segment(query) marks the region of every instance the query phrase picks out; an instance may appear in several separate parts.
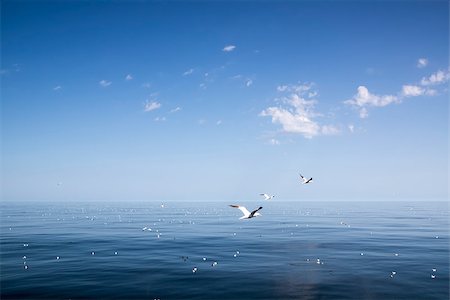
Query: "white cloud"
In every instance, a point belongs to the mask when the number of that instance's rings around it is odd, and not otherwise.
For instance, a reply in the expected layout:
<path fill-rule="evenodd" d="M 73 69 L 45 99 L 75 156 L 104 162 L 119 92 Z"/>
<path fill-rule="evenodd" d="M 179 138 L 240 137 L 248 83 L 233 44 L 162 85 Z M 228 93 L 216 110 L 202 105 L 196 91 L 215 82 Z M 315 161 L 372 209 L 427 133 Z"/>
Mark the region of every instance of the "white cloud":
<path fill-rule="evenodd" d="M 228 45 L 226 46 L 221 50 L 225 52 L 230 52 L 234 50 L 236 47 L 237 46 L 232 45 Z"/>
<path fill-rule="evenodd" d="M 352 133 L 354 133 L 354 125 L 353 124 L 349 124 L 348 127 L 349 131 Z"/>
<path fill-rule="evenodd" d="M 98 83 L 103 87 L 107 87 L 111 85 L 113 83 L 111 82 L 106 80 L 102 80 Z"/>
<path fill-rule="evenodd" d="M 154 120 L 154 121 L 161 122 L 166 121 L 166 117 L 156 117 Z"/>
<path fill-rule="evenodd" d="M 183 108 L 179 107 L 177 107 L 169 111 L 170 113 L 174 113 L 179 111 Z"/>
<path fill-rule="evenodd" d="M 130 74 L 128 74 L 125 78 L 125 80 L 129 81 L 133 79 L 132 75 Z"/>
<path fill-rule="evenodd" d="M 286 85 L 280 85 L 282 86 L 277 86 L 277 91 L 282 92 L 287 91 L 288 86 Z"/>
<path fill-rule="evenodd" d="M 288 85 L 277 86 L 277 90 L 280 92 L 289 92 L 290 94 L 278 100 L 283 104 L 283 106 L 275 107 L 268 107 L 260 113 L 260 116 L 270 116 L 273 123 L 281 124 L 283 132 L 300 134 L 307 138 L 311 138 L 318 135 L 325 134 L 327 135 L 336 134 L 340 131 L 335 127 L 331 125 L 322 126 L 314 119 L 322 114 L 315 113 L 314 108 L 317 102 L 309 97 L 310 91 L 313 85 L 311 82 L 306 84 Z"/>
<path fill-rule="evenodd" d="M 360 109 L 359 114 L 360 118 L 363 119 L 368 117 L 368 110 L 364 107 Z"/>
<path fill-rule="evenodd" d="M 63 88 L 59 85 L 57 86 L 56 86 L 52 89 L 55 91 L 62 89 Z"/>
<path fill-rule="evenodd" d="M 247 79 L 245 84 L 246 84 L 247 87 L 249 87 L 253 84 L 253 80 L 249 79 Z"/>
<path fill-rule="evenodd" d="M 345 104 L 350 105 L 359 109 L 360 118 L 364 118 L 368 117 L 368 112 L 367 107 L 383 107 L 393 103 L 400 103 L 401 99 L 397 96 L 393 95 L 379 95 L 371 94 L 365 86 L 359 86 L 357 89 L 357 93 L 351 99 L 344 101 Z"/>
<path fill-rule="evenodd" d="M 190 69 L 186 71 L 181 75 L 186 76 L 193 74 L 194 70 L 192 67 L 191 69 Z"/>
<path fill-rule="evenodd" d="M 314 92 L 309 92 L 308 95 L 308 97 L 313 98 L 317 96 L 318 94 L 318 92 L 316 91 L 312 91 Z"/>
<path fill-rule="evenodd" d="M 437 85 L 442 84 L 450 80 L 450 72 L 448 71 L 445 72 L 445 71 L 440 70 L 435 73 L 431 75 L 427 78 L 426 77 L 422 78 L 421 83 L 421 85 L 426 86 L 433 85 Z"/>
<path fill-rule="evenodd" d="M 200 119 L 197 121 L 198 125 L 204 125 L 206 122 L 206 120 L 204 119 Z"/>
<path fill-rule="evenodd" d="M 426 90 L 423 88 L 419 86 L 415 85 L 403 85 L 401 94 L 405 97 L 414 97 L 418 96 L 423 95 L 426 93 Z"/>
<path fill-rule="evenodd" d="M 152 101 L 150 102 L 147 100 L 144 104 L 144 111 L 147 112 L 154 110 L 155 110 L 161 107 L 161 104 L 156 101 Z"/>
<path fill-rule="evenodd" d="M 202 89 L 206 89 L 207 87 L 205 83 L 202 83 L 198 86 Z"/>
<path fill-rule="evenodd" d="M 222 120 L 218 120 L 216 123 L 216 125 L 221 125 L 222 124 Z"/>
<path fill-rule="evenodd" d="M 428 59 L 426 58 L 419 58 L 417 62 L 417 67 L 419 68 L 423 68 L 427 66 L 428 64 Z"/>
<path fill-rule="evenodd" d="M 289 110 L 277 107 L 269 107 L 261 112 L 260 116 L 268 116 L 272 117 L 272 123 L 278 123 L 282 125 L 283 131 L 291 133 L 298 133 L 308 138 L 318 135 L 320 127 L 316 122 L 312 121 L 308 114 L 296 112 L 289 111 Z"/>
<path fill-rule="evenodd" d="M 399 101 L 398 97 L 393 95 L 386 95 L 378 96 L 380 95 L 371 94 L 365 86 L 359 86 L 357 89 L 357 94 L 355 94 L 353 98 L 345 101 L 346 104 L 355 105 L 360 107 L 367 106 L 383 107 L 392 103 L 398 103 Z"/>
<path fill-rule="evenodd" d="M 332 125 L 323 125 L 321 129 L 321 133 L 324 135 L 336 135 L 340 133 L 340 130 L 336 127 Z"/>
<path fill-rule="evenodd" d="M 425 95 L 430 96 L 436 96 L 438 94 L 437 90 L 428 88 L 425 91 Z"/>
<path fill-rule="evenodd" d="M 353 107 L 359 109 L 360 118 L 368 118 L 368 107 L 381 107 L 389 105 L 393 103 L 401 103 L 404 98 L 407 98 L 421 96 L 434 96 L 438 94 L 437 90 L 429 86 L 442 84 L 450 80 L 450 72 L 440 70 L 428 77 L 422 78 L 420 84 L 407 84 L 403 85 L 401 91 L 396 94 L 398 95 L 379 95 L 371 94 L 365 86 L 359 86 L 355 95 L 351 99 L 344 101 L 344 103 Z M 425 64 L 427 63 L 423 62 L 421 63 Z"/>
<path fill-rule="evenodd" d="M 142 86 L 144 88 L 150 88 L 151 87 L 151 83 L 143 83 Z"/>
<path fill-rule="evenodd" d="M 285 85 L 281 85 L 277 86 L 277 91 L 282 92 L 290 92 L 302 94 L 307 91 L 309 91 L 313 88 L 314 84 L 312 83 L 299 83 L 297 84 Z M 314 91 L 309 93 L 315 94 L 314 95 L 314 96 L 318 94 L 317 93 L 316 91 Z"/>

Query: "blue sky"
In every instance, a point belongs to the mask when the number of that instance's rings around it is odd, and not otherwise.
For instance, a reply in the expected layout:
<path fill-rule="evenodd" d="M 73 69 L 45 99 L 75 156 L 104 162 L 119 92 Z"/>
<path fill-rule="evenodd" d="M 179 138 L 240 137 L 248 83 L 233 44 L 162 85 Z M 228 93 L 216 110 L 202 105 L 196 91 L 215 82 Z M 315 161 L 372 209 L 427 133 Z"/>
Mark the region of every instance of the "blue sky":
<path fill-rule="evenodd" d="M 2 200 L 107 201 L 156 200 L 226 200 L 243 202 L 257 199 L 260 192 L 275 194 L 279 200 L 423 200 L 448 198 L 448 169 L 449 1 L 231 1 L 138 1 L 132 2 L 110 1 L 1 1 Z M 298 172 L 314 177 L 314 183 L 306 186 L 299 184 Z"/>

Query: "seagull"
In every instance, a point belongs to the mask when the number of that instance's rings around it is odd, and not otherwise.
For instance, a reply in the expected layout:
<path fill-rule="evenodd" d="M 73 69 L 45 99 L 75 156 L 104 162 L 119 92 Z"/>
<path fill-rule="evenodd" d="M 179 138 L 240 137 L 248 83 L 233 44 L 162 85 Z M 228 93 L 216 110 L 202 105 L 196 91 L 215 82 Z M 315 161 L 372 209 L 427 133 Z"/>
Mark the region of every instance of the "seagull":
<path fill-rule="evenodd" d="M 257 212 L 263 208 L 264 207 L 259 207 L 258 209 L 254 210 L 251 212 L 248 211 L 246 207 L 237 205 L 229 205 L 230 207 L 237 208 L 245 215 L 238 219 L 249 219 L 254 217 L 261 216 L 261 214 Z"/>
<path fill-rule="evenodd" d="M 300 174 L 299 174 L 303 182 L 302 183 L 302 184 L 306 184 L 311 183 L 313 179 L 312 177 L 308 179 L 307 179 L 303 176 Z"/>
<path fill-rule="evenodd" d="M 275 197 L 274 195 L 270 195 L 263 193 L 261 193 L 260 196 L 264 197 L 265 200 L 270 200 L 274 198 Z"/>

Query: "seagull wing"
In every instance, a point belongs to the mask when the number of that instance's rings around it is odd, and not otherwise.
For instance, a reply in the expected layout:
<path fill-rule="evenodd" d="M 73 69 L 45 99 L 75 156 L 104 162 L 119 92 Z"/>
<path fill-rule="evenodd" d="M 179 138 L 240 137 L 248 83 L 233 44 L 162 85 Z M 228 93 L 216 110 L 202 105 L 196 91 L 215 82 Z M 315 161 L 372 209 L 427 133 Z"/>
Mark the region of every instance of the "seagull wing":
<path fill-rule="evenodd" d="M 266 199 L 264 200 L 267 200 L 271 198 L 268 194 L 262 193 L 263 194 L 259 194 Z"/>
<path fill-rule="evenodd" d="M 250 215 L 250 212 L 245 208 L 247 207 L 236 205 L 230 205 L 230 207 L 238 208 L 246 217 Z"/>
<path fill-rule="evenodd" d="M 255 213 L 263 208 L 264 207 L 259 207 L 259 208 L 251 212 L 249 218 L 250 216 L 250 218 L 254 216 Z"/>
<path fill-rule="evenodd" d="M 302 183 L 304 184 L 307 180 L 303 175 L 299 174 L 301 178 Z"/>

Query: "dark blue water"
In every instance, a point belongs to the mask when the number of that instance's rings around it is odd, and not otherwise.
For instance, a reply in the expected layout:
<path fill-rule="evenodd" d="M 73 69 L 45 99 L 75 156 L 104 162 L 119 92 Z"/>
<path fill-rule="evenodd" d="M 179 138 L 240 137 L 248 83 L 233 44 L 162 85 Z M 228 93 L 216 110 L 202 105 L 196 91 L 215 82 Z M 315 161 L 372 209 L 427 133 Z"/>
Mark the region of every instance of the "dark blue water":
<path fill-rule="evenodd" d="M 86 203 L 71 204 L 39 203 L 1 203 L 1 299 L 287 299 L 449 299 L 449 208 L 446 202 L 349 203 L 331 202 L 279 202 L 273 201 L 263 202 L 262 217 L 239 221 L 240 211 L 229 207 L 224 203 L 193 203 L 167 202 L 163 208 L 160 203 Z M 248 202 L 248 209 L 256 207 L 261 203 Z"/>

